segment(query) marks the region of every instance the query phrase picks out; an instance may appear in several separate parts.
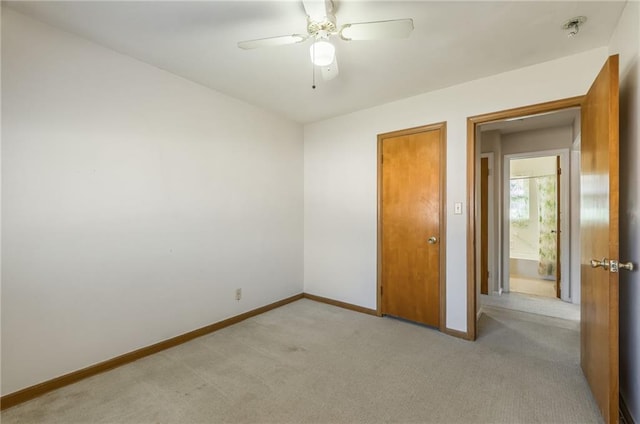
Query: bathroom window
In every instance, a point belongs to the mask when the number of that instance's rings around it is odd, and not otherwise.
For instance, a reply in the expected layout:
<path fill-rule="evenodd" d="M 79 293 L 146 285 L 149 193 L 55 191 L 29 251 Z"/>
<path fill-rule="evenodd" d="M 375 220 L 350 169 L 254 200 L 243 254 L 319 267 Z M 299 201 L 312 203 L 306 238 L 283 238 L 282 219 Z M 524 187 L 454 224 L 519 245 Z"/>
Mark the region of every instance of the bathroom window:
<path fill-rule="evenodd" d="M 529 192 L 529 179 L 510 179 L 510 219 L 513 221 L 528 221 L 530 216 L 529 213 L 529 201 L 530 197 Z"/>

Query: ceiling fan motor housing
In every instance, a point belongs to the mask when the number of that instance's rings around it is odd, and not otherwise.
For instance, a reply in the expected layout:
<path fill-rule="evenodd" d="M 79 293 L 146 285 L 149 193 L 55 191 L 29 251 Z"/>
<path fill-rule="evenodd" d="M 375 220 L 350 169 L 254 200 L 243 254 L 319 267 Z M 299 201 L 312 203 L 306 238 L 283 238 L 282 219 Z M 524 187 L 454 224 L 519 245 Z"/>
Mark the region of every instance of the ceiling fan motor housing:
<path fill-rule="evenodd" d="M 316 36 L 319 34 L 333 34 L 337 32 L 336 19 L 334 15 L 327 15 L 323 21 L 313 21 L 308 18 L 307 32 L 312 36 Z"/>

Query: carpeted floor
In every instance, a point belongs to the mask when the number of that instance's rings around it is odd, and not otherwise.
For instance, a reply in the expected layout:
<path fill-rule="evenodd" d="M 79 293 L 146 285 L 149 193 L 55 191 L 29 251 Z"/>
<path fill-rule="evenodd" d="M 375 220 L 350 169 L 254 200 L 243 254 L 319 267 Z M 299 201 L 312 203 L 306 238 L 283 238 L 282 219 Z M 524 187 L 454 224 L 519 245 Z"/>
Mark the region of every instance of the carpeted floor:
<path fill-rule="evenodd" d="M 580 321 L 580 304 L 574 304 L 557 299 L 512 292 L 499 294 L 495 293 L 491 295 L 480 295 L 479 299 L 481 307 L 494 307 L 532 313 L 542 315 L 559 318 L 567 320 Z"/>
<path fill-rule="evenodd" d="M 304 299 L 177 347 L 67 387 L 2 412 L 2 423 L 313 423 L 599 423 L 601 419 L 579 366 L 579 323 L 487 307 L 480 320 L 479 339 L 475 342 L 463 341 L 420 326 L 388 318 L 377 318 Z"/>

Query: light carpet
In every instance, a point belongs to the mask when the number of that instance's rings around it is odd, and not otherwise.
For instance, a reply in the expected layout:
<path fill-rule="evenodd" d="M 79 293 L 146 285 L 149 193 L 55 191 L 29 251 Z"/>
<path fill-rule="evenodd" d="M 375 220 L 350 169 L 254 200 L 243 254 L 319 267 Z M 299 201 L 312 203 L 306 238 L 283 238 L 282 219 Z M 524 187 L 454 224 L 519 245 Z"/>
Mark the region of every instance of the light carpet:
<path fill-rule="evenodd" d="M 487 307 L 494 307 L 513 310 L 575 321 L 580 321 L 580 304 L 575 304 L 557 299 L 511 292 L 499 294 L 495 293 L 491 295 L 480 295 L 479 301 L 482 308 Z"/>
<path fill-rule="evenodd" d="M 378 318 L 303 299 L 198 339 L 50 393 L 2 412 L 2 423 L 388 423 L 601 423 L 597 408 L 579 366 L 579 330 L 576 322 L 486 307 L 480 320 L 478 341 L 464 341 L 421 326 L 389 318 Z"/>

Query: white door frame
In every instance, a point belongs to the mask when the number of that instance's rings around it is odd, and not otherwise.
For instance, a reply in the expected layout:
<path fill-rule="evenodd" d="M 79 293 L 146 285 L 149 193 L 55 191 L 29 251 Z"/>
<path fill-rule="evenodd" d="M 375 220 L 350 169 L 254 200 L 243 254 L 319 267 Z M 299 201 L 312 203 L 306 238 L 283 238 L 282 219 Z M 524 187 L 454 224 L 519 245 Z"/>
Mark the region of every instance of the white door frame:
<path fill-rule="evenodd" d="M 502 243 L 502 286 L 505 292 L 509 292 L 509 284 L 510 266 L 509 262 L 510 240 L 510 227 L 509 223 L 510 209 L 509 183 L 510 179 L 510 160 L 548 156 L 560 156 L 560 164 L 562 171 L 560 177 L 560 217 L 561 221 L 560 250 L 561 282 L 560 280 L 561 296 L 562 301 L 570 301 L 570 263 L 569 259 L 570 245 L 570 218 L 571 214 L 569 194 L 570 182 L 570 172 L 569 161 L 570 149 L 556 149 L 504 155 L 503 178 L 503 208 L 502 231 L 503 236 Z"/>

